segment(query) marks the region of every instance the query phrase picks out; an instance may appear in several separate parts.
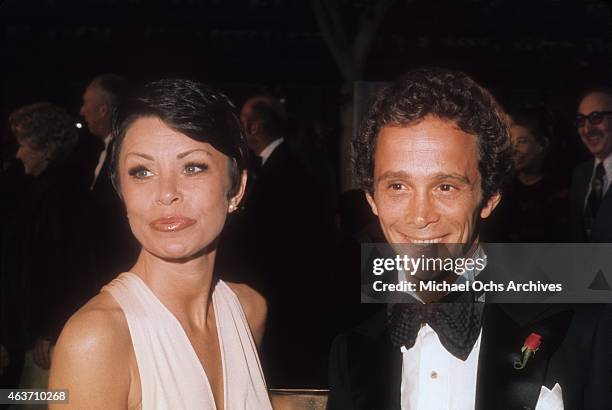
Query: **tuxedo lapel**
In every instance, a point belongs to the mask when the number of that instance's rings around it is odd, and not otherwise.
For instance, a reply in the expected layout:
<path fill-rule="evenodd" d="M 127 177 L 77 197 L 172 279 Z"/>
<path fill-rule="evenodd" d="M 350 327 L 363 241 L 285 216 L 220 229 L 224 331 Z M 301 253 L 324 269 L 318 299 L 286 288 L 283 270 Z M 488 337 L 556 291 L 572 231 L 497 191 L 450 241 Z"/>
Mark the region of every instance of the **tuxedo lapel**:
<path fill-rule="evenodd" d="M 348 352 L 350 367 L 349 373 L 353 406 L 357 409 L 371 409 L 400 410 L 400 400 L 402 357 L 399 349 L 392 346 L 386 328 L 386 309 L 382 309 L 371 322 L 376 331 L 367 335 L 353 335 L 354 340 L 349 344 L 350 348 Z"/>
<path fill-rule="evenodd" d="M 477 378 L 476 409 L 482 410 L 494 408 L 501 409 L 535 409 L 541 388 L 545 383 L 545 378 L 549 360 L 565 336 L 572 314 L 561 305 L 552 307 L 544 304 L 531 305 L 517 304 L 504 305 L 488 304 L 485 309 Z M 521 348 L 525 340 L 532 332 L 541 335 L 541 346 L 537 353 L 531 357 L 524 368 L 520 370 L 514 369 L 514 362 L 521 358 Z"/>

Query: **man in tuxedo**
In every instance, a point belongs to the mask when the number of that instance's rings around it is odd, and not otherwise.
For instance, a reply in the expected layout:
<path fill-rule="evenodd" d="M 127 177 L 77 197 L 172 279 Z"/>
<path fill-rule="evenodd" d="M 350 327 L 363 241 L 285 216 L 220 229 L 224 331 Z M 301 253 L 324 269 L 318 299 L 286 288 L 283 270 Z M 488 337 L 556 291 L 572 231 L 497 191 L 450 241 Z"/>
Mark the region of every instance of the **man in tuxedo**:
<path fill-rule="evenodd" d="M 338 336 L 331 347 L 329 370 L 330 391 L 328 409 L 533 409 L 547 401 L 556 409 L 605 409 L 612 403 L 612 364 L 609 308 L 601 305 L 578 306 L 534 304 L 497 305 L 480 303 L 480 297 L 468 292 L 443 296 L 440 301 L 453 300 L 457 303 L 412 303 L 384 305 L 380 311 L 362 324 Z M 464 74 L 442 69 L 420 69 L 409 72 L 399 80 L 383 88 L 375 97 L 353 142 L 355 173 L 388 243 L 459 243 L 472 252 L 483 252 L 478 243 L 479 222 L 489 216 L 501 199 L 500 191 L 504 175 L 508 173 L 511 160 L 507 118 L 490 93 Z M 541 337 L 541 347 L 522 370 L 516 369 L 514 365 L 528 336 L 534 333 Z M 482 273 L 475 269 L 472 273 L 476 276 Z"/>
<path fill-rule="evenodd" d="M 612 171 L 612 92 L 603 89 L 587 92 L 581 100 L 577 111 L 576 124 L 581 140 L 592 156 L 590 159 L 578 165 L 575 169 L 572 176 L 570 203 L 570 233 L 572 242 L 612 242 L 612 195 L 609 189 Z"/>
<path fill-rule="evenodd" d="M 94 211 L 98 219 L 97 231 L 99 243 L 98 247 L 101 273 L 101 278 L 110 279 L 119 272 L 127 269 L 134 262 L 137 255 L 136 244 L 131 234 L 125 213 L 123 204 L 116 193 L 112 184 L 109 170 L 113 146 L 113 142 L 111 130 L 113 114 L 121 100 L 127 92 L 128 84 L 124 78 L 115 74 L 104 74 L 94 78 L 85 89 L 82 99 L 80 113 L 83 117 L 90 133 L 102 142 L 101 146 L 102 150 L 96 158 L 93 174 L 89 175 L 88 186 L 94 202 Z"/>

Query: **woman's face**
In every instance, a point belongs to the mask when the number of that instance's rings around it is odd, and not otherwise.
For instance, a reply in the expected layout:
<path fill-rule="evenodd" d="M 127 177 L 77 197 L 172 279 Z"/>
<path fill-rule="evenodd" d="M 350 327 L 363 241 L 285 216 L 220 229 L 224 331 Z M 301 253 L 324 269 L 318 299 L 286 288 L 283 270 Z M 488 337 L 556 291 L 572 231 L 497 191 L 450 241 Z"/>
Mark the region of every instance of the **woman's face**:
<path fill-rule="evenodd" d="M 23 163 L 25 175 L 29 175 L 38 176 L 45 170 L 49 163 L 49 154 L 44 150 L 36 149 L 29 139 L 18 139 L 19 147 L 16 154 L 16 158 L 20 160 Z"/>
<path fill-rule="evenodd" d="M 528 128 L 517 125 L 511 126 L 511 137 L 514 148 L 513 160 L 515 168 L 517 172 L 530 171 L 540 172 L 544 155 L 544 148 L 538 141 Z"/>
<path fill-rule="evenodd" d="M 172 260 L 189 258 L 206 249 L 212 249 L 223 227 L 227 214 L 235 209 L 242 196 L 246 179 L 246 173 L 242 175 L 240 192 L 233 198 L 227 197 L 231 186 L 229 171 L 230 159 L 207 143 L 199 142 L 171 129 L 156 117 L 138 118 L 128 129 L 119 154 L 119 170 L 121 191 L 132 231 L 145 250 L 161 258 Z"/>

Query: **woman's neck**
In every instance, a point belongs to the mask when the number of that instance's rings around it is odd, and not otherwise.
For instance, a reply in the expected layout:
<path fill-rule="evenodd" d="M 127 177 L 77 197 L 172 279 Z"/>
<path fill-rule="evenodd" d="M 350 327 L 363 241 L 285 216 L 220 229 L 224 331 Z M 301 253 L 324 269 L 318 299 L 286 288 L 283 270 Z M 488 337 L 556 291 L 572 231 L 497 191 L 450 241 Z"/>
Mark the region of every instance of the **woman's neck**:
<path fill-rule="evenodd" d="M 160 258 L 143 249 L 136 263 L 130 270 L 141 278 L 158 298 L 181 322 L 185 320 L 197 326 L 204 326 L 208 317 L 211 299 L 215 251 L 184 261 L 171 261 Z"/>

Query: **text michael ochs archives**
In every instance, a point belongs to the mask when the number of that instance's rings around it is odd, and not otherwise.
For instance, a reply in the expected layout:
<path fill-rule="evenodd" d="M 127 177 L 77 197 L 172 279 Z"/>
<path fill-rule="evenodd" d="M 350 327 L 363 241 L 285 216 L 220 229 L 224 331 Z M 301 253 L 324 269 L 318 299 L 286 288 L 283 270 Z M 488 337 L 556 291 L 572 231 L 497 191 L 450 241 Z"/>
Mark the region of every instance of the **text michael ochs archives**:
<path fill-rule="evenodd" d="M 518 282 L 510 281 L 508 283 L 482 282 L 477 280 L 458 283 L 438 282 L 431 280 L 426 280 L 417 282 L 401 281 L 394 283 L 385 283 L 381 281 L 374 281 L 372 285 L 374 291 L 379 292 L 464 292 L 472 290 L 476 292 L 544 292 L 558 292 L 562 291 L 562 284 L 555 284 L 543 283 L 539 281 Z"/>
<path fill-rule="evenodd" d="M 413 257 L 406 255 L 397 255 L 392 258 L 373 258 L 372 263 L 372 274 L 377 277 L 389 272 L 403 273 L 407 280 L 390 281 L 392 283 L 386 283 L 381 280 L 375 280 L 372 284 L 373 290 L 377 292 L 464 292 L 468 291 L 485 292 L 561 292 L 563 288 L 561 283 L 547 283 L 537 280 L 531 280 L 523 282 L 511 280 L 505 283 L 498 283 L 491 281 L 486 282 L 472 279 L 459 282 L 442 280 L 437 282 L 434 278 L 439 278 L 445 274 L 453 273 L 459 277 L 467 272 L 480 272 L 487 266 L 487 258 L 456 258 L 426 257 L 422 255 L 418 257 Z M 401 275 L 395 278 L 401 279 Z"/>

